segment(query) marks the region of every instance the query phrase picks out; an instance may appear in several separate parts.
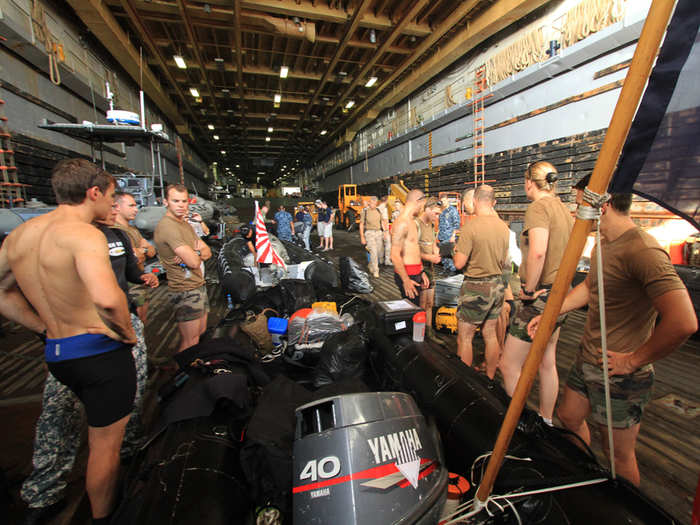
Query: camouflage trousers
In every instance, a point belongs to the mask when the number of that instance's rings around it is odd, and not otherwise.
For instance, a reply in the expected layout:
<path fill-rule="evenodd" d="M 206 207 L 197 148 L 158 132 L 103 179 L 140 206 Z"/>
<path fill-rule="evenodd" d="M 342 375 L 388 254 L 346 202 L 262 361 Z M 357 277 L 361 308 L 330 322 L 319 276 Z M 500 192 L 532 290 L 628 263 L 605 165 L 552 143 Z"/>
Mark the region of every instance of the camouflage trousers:
<path fill-rule="evenodd" d="M 644 408 L 650 400 L 655 376 L 653 366 L 649 364 L 642 367 L 631 374 L 610 376 L 610 389 L 612 420 L 612 427 L 626 429 L 640 423 Z M 589 400 L 591 413 L 589 418 L 599 425 L 603 426 L 607 425 L 603 372 L 601 366 L 585 362 L 580 353 L 569 372 L 567 386 L 585 397 Z"/>
<path fill-rule="evenodd" d="M 380 259 L 384 256 L 383 245 L 383 232 L 380 230 L 366 230 L 364 234 L 366 241 L 366 248 L 370 256 L 368 265 L 370 273 L 374 274 L 378 272 Z"/>
<path fill-rule="evenodd" d="M 499 276 L 476 279 L 465 277 L 460 293 L 459 303 L 457 311 L 457 317 L 459 321 L 466 322 L 475 325 L 480 325 L 488 320 L 498 319 L 504 302 L 505 292 L 505 287 L 501 276 Z"/>
<path fill-rule="evenodd" d="M 24 481 L 21 490 L 21 497 L 30 508 L 46 507 L 62 499 L 67 485 L 66 478 L 72 470 L 80 447 L 83 430 L 85 426 L 85 415 L 81 402 L 71 390 L 48 373 L 43 393 L 42 410 L 36 425 L 32 462 L 33 470 L 29 477 Z M 137 375 L 137 386 L 132 415 L 127 425 L 121 452 L 123 456 L 131 456 L 142 443 L 144 435 L 140 415 L 147 376 L 147 357 L 142 323 L 136 315 L 131 314 L 131 322 L 136 334 L 137 342 L 132 349 Z"/>
<path fill-rule="evenodd" d="M 384 245 L 384 264 L 387 266 L 393 266 L 391 259 L 391 236 L 390 232 L 386 231 L 383 235 L 384 235 L 383 239 Z"/>

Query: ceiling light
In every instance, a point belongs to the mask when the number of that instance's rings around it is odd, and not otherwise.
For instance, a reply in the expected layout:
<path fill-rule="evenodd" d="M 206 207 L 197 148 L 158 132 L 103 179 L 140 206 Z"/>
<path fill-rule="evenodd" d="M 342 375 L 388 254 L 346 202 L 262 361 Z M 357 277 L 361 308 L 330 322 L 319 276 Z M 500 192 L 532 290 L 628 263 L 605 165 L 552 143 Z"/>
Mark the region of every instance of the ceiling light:
<path fill-rule="evenodd" d="M 267 131 L 269 132 L 267 133 L 272 133 L 273 131 L 273 127 L 268 127 Z"/>
<path fill-rule="evenodd" d="M 220 57 L 216 57 L 215 59 L 214 57 L 214 61 L 218 63 L 223 63 L 224 61 L 224 59 Z"/>
<path fill-rule="evenodd" d="M 371 29 L 370 32 L 369 39 L 372 44 L 376 43 L 376 33 L 374 29 Z"/>
<path fill-rule="evenodd" d="M 221 154 L 224 155 L 226 154 L 226 150 L 221 150 Z"/>
<path fill-rule="evenodd" d="M 327 134 L 327 129 L 326 131 L 325 129 L 321 131 L 320 134 L 320 135 L 324 136 L 323 135 Z"/>
<path fill-rule="evenodd" d="M 215 140 L 219 140 L 219 136 L 217 135 L 213 135 L 213 139 Z"/>
<path fill-rule="evenodd" d="M 274 102 L 275 104 L 279 104 L 281 101 L 281 94 L 278 93 L 274 95 Z"/>
<path fill-rule="evenodd" d="M 373 76 L 372 78 L 371 76 L 365 85 L 365 87 L 371 87 L 377 82 L 378 78 Z"/>
<path fill-rule="evenodd" d="M 240 165 L 238 164 L 235 165 L 236 168 L 240 168 Z"/>
<path fill-rule="evenodd" d="M 179 55 L 174 55 L 173 58 L 178 68 L 182 69 L 186 69 L 188 67 L 187 66 L 183 57 Z"/>
<path fill-rule="evenodd" d="M 351 100 L 347 102 L 345 106 L 346 109 L 349 109 L 353 107 L 355 103 L 353 100 Z"/>
<path fill-rule="evenodd" d="M 223 93 L 229 93 L 230 91 L 229 89 L 225 88 L 220 91 Z"/>
<path fill-rule="evenodd" d="M 268 135 L 265 139 L 266 142 L 270 142 L 270 140 L 271 140 L 269 136 Z"/>
<path fill-rule="evenodd" d="M 214 130 L 215 128 L 213 124 L 208 124 L 207 127 L 210 130 Z"/>
<path fill-rule="evenodd" d="M 280 77 L 283 78 L 287 78 L 289 70 L 290 69 L 286 66 L 282 66 L 280 70 Z"/>
<path fill-rule="evenodd" d="M 195 88 L 190 88 L 190 92 L 192 96 L 197 98 L 198 97 L 200 96 L 198 90 Z"/>

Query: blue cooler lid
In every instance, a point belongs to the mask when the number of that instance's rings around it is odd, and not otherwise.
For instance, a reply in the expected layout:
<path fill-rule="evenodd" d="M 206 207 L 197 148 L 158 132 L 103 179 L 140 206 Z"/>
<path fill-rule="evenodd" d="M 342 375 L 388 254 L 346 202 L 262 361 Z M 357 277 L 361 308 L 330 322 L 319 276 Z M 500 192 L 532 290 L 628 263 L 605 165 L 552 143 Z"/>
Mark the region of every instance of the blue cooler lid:
<path fill-rule="evenodd" d="M 270 317 L 268 320 L 268 332 L 272 334 L 287 334 L 288 321 L 286 318 Z"/>

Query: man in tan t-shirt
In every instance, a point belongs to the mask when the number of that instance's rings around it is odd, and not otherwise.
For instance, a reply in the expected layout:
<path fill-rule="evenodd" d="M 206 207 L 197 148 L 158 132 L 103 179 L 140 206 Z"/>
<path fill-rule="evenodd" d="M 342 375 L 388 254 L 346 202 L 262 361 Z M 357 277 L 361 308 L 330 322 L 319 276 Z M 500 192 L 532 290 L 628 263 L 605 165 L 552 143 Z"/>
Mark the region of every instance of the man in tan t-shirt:
<path fill-rule="evenodd" d="M 486 371 L 489 378 L 493 379 L 497 368 L 501 350 L 497 335 L 496 326 L 503 306 L 506 287 L 502 277 L 504 265 L 508 257 L 509 237 L 509 228 L 498 216 L 494 209 L 495 197 L 493 187 L 483 184 L 474 191 L 473 201 L 475 216 L 462 227 L 453 258 L 456 268 L 463 269 L 465 276 L 461 291 L 457 315 L 458 319 L 458 354 L 464 363 L 471 366 L 473 359 L 472 341 L 477 327 L 481 325 L 481 331 L 485 344 Z"/>
<path fill-rule="evenodd" d="M 391 237 L 389 225 L 390 223 L 388 209 L 388 196 L 384 195 L 380 199 L 377 207 L 381 213 L 382 219 L 382 223 L 384 250 L 383 258 L 384 262 L 383 264 L 387 266 L 391 266 Z M 382 258 L 381 253 L 380 255 L 380 261 Z"/>
<path fill-rule="evenodd" d="M 420 306 L 427 312 L 426 323 L 427 328 L 432 328 L 432 311 L 434 303 L 434 264 L 439 264 L 441 260 L 436 240 L 435 229 L 435 223 L 439 215 L 441 208 L 441 202 L 435 197 L 429 197 L 425 202 L 424 210 L 417 220 L 418 232 L 418 241 L 425 274 L 428 280 L 428 286 L 420 291 Z"/>
<path fill-rule="evenodd" d="M 379 277 L 379 265 L 380 259 L 383 255 L 383 223 L 381 211 L 378 208 L 378 200 L 376 196 L 371 196 L 368 203 L 368 207 L 362 209 L 360 220 L 359 229 L 361 244 L 366 247 L 370 257 L 368 265 L 370 273 L 375 277 Z"/>
<path fill-rule="evenodd" d="M 667 255 L 654 238 L 636 226 L 629 215 L 631 194 L 614 194 L 610 202 L 603 206 L 601 220 L 603 275 L 605 286 L 605 303 L 615 465 L 618 474 L 639 486 L 640 478 L 635 453 L 635 446 L 644 407 L 650 400 L 654 374 L 652 363 L 671 353 L 698 329 L 697 319 L 688 293 Z M 558 409 L 558 415 L 564 425 L 590 445 L 590 432 L 586 422 L 587 415 L 601 428 L 603 450 L 607 453 L 606 417 L 602 362 L 596 257 L 592 256 L 592 265 L 586 280 L 569 292 L 561 308 L 561 314 L 588 305 L 588 313 L 579 354 L 570 371 L 563 397 Z M 531 337 L 535 334 L 541 317 L 535 317 L 528 327 Z M 657 314 L 661 321 L 655 326 Z"/>
<path fill-rule="evenodd" d="M 135 255 L 142 269 L 146 259 L 154 257 L 156 253 L 154 246 L 143 238 L 139 230 L 129 223 L 135 219 L 138 212 L 138 206 L 132 194 L 120 191 L 115 193 L 114 201 L 116 206 L 117 215 L 116 222 L 113 227 L 123 230 L 129 237 Z M 137 315 L 144 324 L 146 322 L 148 306 L 150 301 L 151 288 L 141 284 L 136 284 L 129 287 L 129 298 L 135 306 Z"/>
<path fill-rule="evenodd" d="M 170 299 L 175 308 L 175 317 L 181 337 L 178 352 L 198 343 L 200 336 L 206 329 L 209 306 L 207 292 L 200 265 L 211 257 L 211 250 L 196 234 L 187 221 L 189 198 L 187 190 L 182 184 L 167 186 L 164 202 L 168 211 L 155 228 L 154 239 L 159 257 L 165 269 L 170 293 Z"/>

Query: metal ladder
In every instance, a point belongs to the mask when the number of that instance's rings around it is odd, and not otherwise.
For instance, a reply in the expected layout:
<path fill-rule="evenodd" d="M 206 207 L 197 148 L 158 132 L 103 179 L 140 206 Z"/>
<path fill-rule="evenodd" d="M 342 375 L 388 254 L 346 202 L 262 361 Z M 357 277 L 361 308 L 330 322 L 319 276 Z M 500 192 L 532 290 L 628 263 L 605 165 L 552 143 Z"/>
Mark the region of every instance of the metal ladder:
<path fill-rule="evenodd" d="M 472 101 L 473 125 L 473 160 L 474 186 L 480 183 L 484 185 L 485 179 L 485 151 L 484 134 L 485 130 L 484 113 L 484 100 L 490 96 L 485 94 L 487 88 L 486 71 L 486 66 L 482 65 L 475 71 L 475 84 L 474 95 Z"/>
<path fill-rule="evenodd" d="M 0 181 L 0 207 L 7 207 L 12 208 L 25 205 L 26 199 L 26 189 L 27 185 L 19 183 L 17 173 L 17 168 L 15 164 L 15 156 L 11 141 L 11 135 L 7 126 L 7 117 L 4 116 L 4 109 L 5 101 L 0 98 L 0 171 L 2 174 L 2 181 Z"/>

